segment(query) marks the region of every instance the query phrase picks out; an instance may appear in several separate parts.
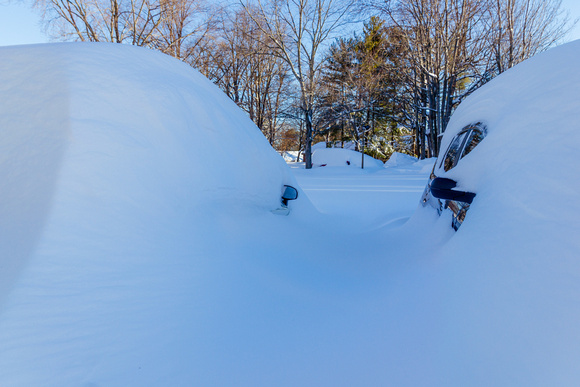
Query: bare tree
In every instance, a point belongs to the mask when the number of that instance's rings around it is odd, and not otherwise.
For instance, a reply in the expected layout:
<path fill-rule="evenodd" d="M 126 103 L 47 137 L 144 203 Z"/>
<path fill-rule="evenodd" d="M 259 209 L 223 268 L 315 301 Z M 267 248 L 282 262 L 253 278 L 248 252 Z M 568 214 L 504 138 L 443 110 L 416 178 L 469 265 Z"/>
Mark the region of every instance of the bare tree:
<path fill-rule="evenodd" d="M 389 2 L 384 9 L 401 35 L 401 41 L 406 52 L 407 66 L 407 80 L 410 97 L 408 103 L 414 111 L 411 126 L 415 129 L 420 157 L 438 155 L 440 134 L 444 131 L 454 106 L 461 100 L 461 92 L 462 80 L 472 75 L 472 69 L 476 68 L 481 52 L 480 40 L 476 34 L 476 26 L 482 16 L 484 5 L 483 0 L 401 0 L 394 2 Z"/>
<path fill-rule="evenodd" d="M 491 62 L 490 68 L 494 75 L 499 74 L 528 58 L 557 44 L 565 37 L 575 23 L 570 22 L 569 14 L 562 9 L 560 0 L 489 0 L 486 9 L 487 32 Z"/>
<path fill-rule="evenodd" d="M 150 42 L 153 33 L 161 21 L 161 12 L 160 5 L 146 0 L 131 0 L 124 2 L 120 0 L 103 1 L 99 0 L 38 0 L 34 5 L 41 9 L 47 26 L 53 37 L 62 40 L 99 41 L 105 41 L 119 43 L 131 43 L 137 45 L 145 45 Z"/>
<path fill-rule="evenodd" d="M 213 25 L 214 16 L 216 11 L 203 0 L 37 0 L 35 6 L 42 10 L 46 26 L 53 37 L 59 40 L 101 41 L 145 46 L 162 51 L 179 59 L 191 62 L 197 48 L 206 38 Z"/>
<path fill-rule="evenodd" d="M 212 55 L 212 70 L 208 76 L 239 106 L 244 109 L 268 139 L 270 144 L 274 145 L 280 128 L 284 120 L 280 113 L 288 103 L 290 96 L 289 86 L 290 82 L 289 72 L 287 63 L 261 43 L 268 40 L 261 29 L 257 28 L 244 9 L 239 9 L 233 12 L 225 13 L 221 23 L 220 37 L 216 43 Z"/>
<path fill-rule="evenodd" d="M 272 0 L 268 2 L 264 0 L 257 0 L 255 5 L 245 0 L 240 0 L 242 5 L 256 25 L 268 39 L 260 42 L 287 63 L 300 91 L 300 108 L 302 112 L 306 133 L 304 153 L 306 168 L 312 168 L 311 148 L 312 140 L 312 118 L 314 106 L 317 77 L 320 71 L 322 62 L 320 56 L 324 44 L 342 24 L 352 5 L 353 1 L 327 0 Z"/>
<path fill-rule="evenodd" d="M 204 53 L 208 49 L 207 45 L 211 44 L 213 35 L 215 33 L 218 19 L 223 11 L 215 6 L 211 5 L 204 1 L 196 0 L 159 0 L 163 16 L 158 27 L 158 37 L 155 48 L 169 55 L 187 62 L 196 67 Z"/>
<path fill-rule="evenodd" d="M 406 107 L 403 114 L 406 119 L 406 125 L 415 131 L 417 155 L 421 157 L 436 156 L 439 152 L 439 140 L 446 127 L 453 109 L 467 95 L 493 77 L 529 57 L 554 45 L 563 38 L 570 27 L 567 15 L 561 11 L 561 0 L 367 0 L 366 7 L 384 14 L 400 32 L 405 64 L 402 68 L 406 77 L 405 85 L 407 97 L 401 97 Z"/>

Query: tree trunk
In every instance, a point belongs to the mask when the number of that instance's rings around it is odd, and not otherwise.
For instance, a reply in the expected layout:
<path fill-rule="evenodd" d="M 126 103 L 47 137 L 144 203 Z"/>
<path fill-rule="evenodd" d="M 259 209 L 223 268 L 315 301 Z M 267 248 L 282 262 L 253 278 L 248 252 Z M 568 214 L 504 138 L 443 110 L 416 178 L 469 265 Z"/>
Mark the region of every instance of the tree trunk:
<path fill-rule="evenodd" d="M 305 153 L 304 151 L 305 167 L 307 169 L 312 169 L 312 152 L 311 148 L 312 142 L 312 125 L 311 121 L 310 112 L 308 109 L 305 109 L 304 112 L 306 130 L 305 139 Z"/>

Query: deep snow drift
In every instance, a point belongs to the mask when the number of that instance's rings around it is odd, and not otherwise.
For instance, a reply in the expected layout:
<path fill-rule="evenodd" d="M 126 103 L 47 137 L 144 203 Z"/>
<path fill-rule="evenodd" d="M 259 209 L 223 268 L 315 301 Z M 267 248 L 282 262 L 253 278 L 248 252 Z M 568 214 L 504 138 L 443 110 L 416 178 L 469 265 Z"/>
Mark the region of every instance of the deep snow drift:
<path fill-rule="evenodd" d="M 295 174 L 304 187 L 289 216 L 275 216 L 269 211 L 278 205 L 282 184 L 296 184 L 291 172 L 242 113 L 210 83 L 189 67 L 159 54 L 121 45 L 75 44 L 1 48 L 0 167 L 0 242 L 1 275 L 0 334 L 0 385 L 13 386 L 353 386 L 576 385 L 580 380 L 580 280 L 579 248 L 580 216 L 577 151 L 580 73 L 574 68 L 580 59 L 580 41 L 543 54 L 499 77 L 466 100 L 454 115 L 442 146 L 466 123 L 485 120 L 490 134 L 453 172 L 462 185 L 478 192 L 462 228 L 454 234 L 447 219 L 417 205 L 430 162 L 412 163 L 405 160 L 379 168 L 323 167 Z"/>

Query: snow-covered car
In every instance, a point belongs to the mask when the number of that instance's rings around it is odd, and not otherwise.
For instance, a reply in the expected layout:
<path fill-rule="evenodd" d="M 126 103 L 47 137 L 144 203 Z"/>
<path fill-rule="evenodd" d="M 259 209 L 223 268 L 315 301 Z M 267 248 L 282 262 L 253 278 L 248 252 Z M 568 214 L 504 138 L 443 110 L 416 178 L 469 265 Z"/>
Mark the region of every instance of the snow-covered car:
<path fill-rule="evenodd" d="M 170 368 L 191 369 L 175 365 L 175 358 L 166 354 L 167 347 L 178 352 L 183 336 L 175 332 L 191 332 L 193 324 L 176 325 L 188 319 L 178 315 L 198 292 L 194 283 L 208 273 L 198 263 L 206 259 L 220 262 L 212 246 L 230 245 L 239 231 L 237 219 L 244 219 L 244 227 L 252 230 L 252 217 L 276 224 L 270 230 L 281 230 L 308 202 L 306 195 L 297 200 L 300 190 L 288 166 L 275 152 L 249 117 L 210 81 L 188 65 L 166 55 L 139 47 L 99 43 L 63 43 L 39 45 L 0 47 L 0 177 L 0 319 L 0 385 L 208 385 L 190 376 L 178 376 L 178 381 L 151 356 L 162 353 Z M 122 376 L 122 359 L 142 357 L 134 370 L 157 368 L 163 380 L 149 374 Z M 96 381 L 86 379 L 94 367 L 100 368 Z M 33 289 L 40 298 L 28 301 L 27 289 Z M 95 354 L 95 363 L 85 360 L 81 352 Z M 23 305 L 34 314 L 22 319 Z M 33 355 L 37 360 L 23 360 Z"/>
<path fill-rule="evenodd" d="M 518 219 L 520 215 L 547 211 L 547 200 L 539 200 L 538 190 L 549 190 L 550 202 L 555 204 L 554 197 L 568 191 L 554 188 L 565 186 L 569 183 L 568 177 L 562 175 L 562 169 L 553 165 L 557 159 L 572 158 L 574 154 L 568 149 L 575 141 L 573 135 L 580 103 L 577 93 L 576 69 L 568 66 L 577 59 L 579 49 L 578 41 L 554 49 L 526 61 L 503 73 L 476 91 L 462 102 L 452 116 L 441 140 L 440 152 L 420 202 L 426 210 L 433 209 L 456 230 L 467 223 L 475 225 L 471 220 L 475 211 L 486 218 L 495 214 L 494 222 L 504 222 L 510 218 L 507 212 L 525 210 L 512 216 Z M 564 165 L 571 166 L 576 164 L 567 160 Z M 554 215 L 562 211 L 550 211 Z"/>
<path fill-rule="evenodd" d="M 457 183 L 455 180 L 445 177 L 445 173 L 452 169 L 482 141 L 487 133 L 487 129 L 485 125 L 479 122 L 465 126 L 458 134 L 456 134 L 445 152 L 440 155 L 435 164 L 428 183 L 422 196 L 421 202 L 423 206 L 432 206 L 440 216 L 446 210 L 450 210 L 452 217 L 451 225 L 456 231 L 460 227 L 465 218 L 467 212 L 476 194 L 472 192 L 468 192 L 457 189 Z"/>

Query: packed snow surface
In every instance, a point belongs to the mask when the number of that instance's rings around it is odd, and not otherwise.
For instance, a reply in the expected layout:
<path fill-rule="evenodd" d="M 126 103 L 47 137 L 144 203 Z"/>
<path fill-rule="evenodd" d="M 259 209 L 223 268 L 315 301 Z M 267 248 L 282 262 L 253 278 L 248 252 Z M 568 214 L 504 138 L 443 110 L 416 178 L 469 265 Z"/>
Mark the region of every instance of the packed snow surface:
<path fill-rule="evenodd" d="M 489 135 L 448 175 L 478 194 L 461 228 L 455 234 L 448 219 L 417 203 L 434 161 L 401 160 L 396 165 L 362 170 L 351 165 L 303 170 L 298 163 L 289 168 L 270 147 L 256 128 L 215 86 L 189 67 L 163 55 L 138 48 L 101 44 L 68 44 L 0 48 L 0 174 L 3 183 L 0 196 L 0 386 L 514 386 L 577 385 L 580 381 L 580 238 L 580 213 L 577 151 L 580 74 L 575 68 L 580 58 L 580 41 L 544 53 L 502 75 L 466 99 L 452 119 L 442 147 L 466 124 L 484 122 Z M 274 216 L 283 184 L 295 185 L 301 191 L 288 216 Z"/>

